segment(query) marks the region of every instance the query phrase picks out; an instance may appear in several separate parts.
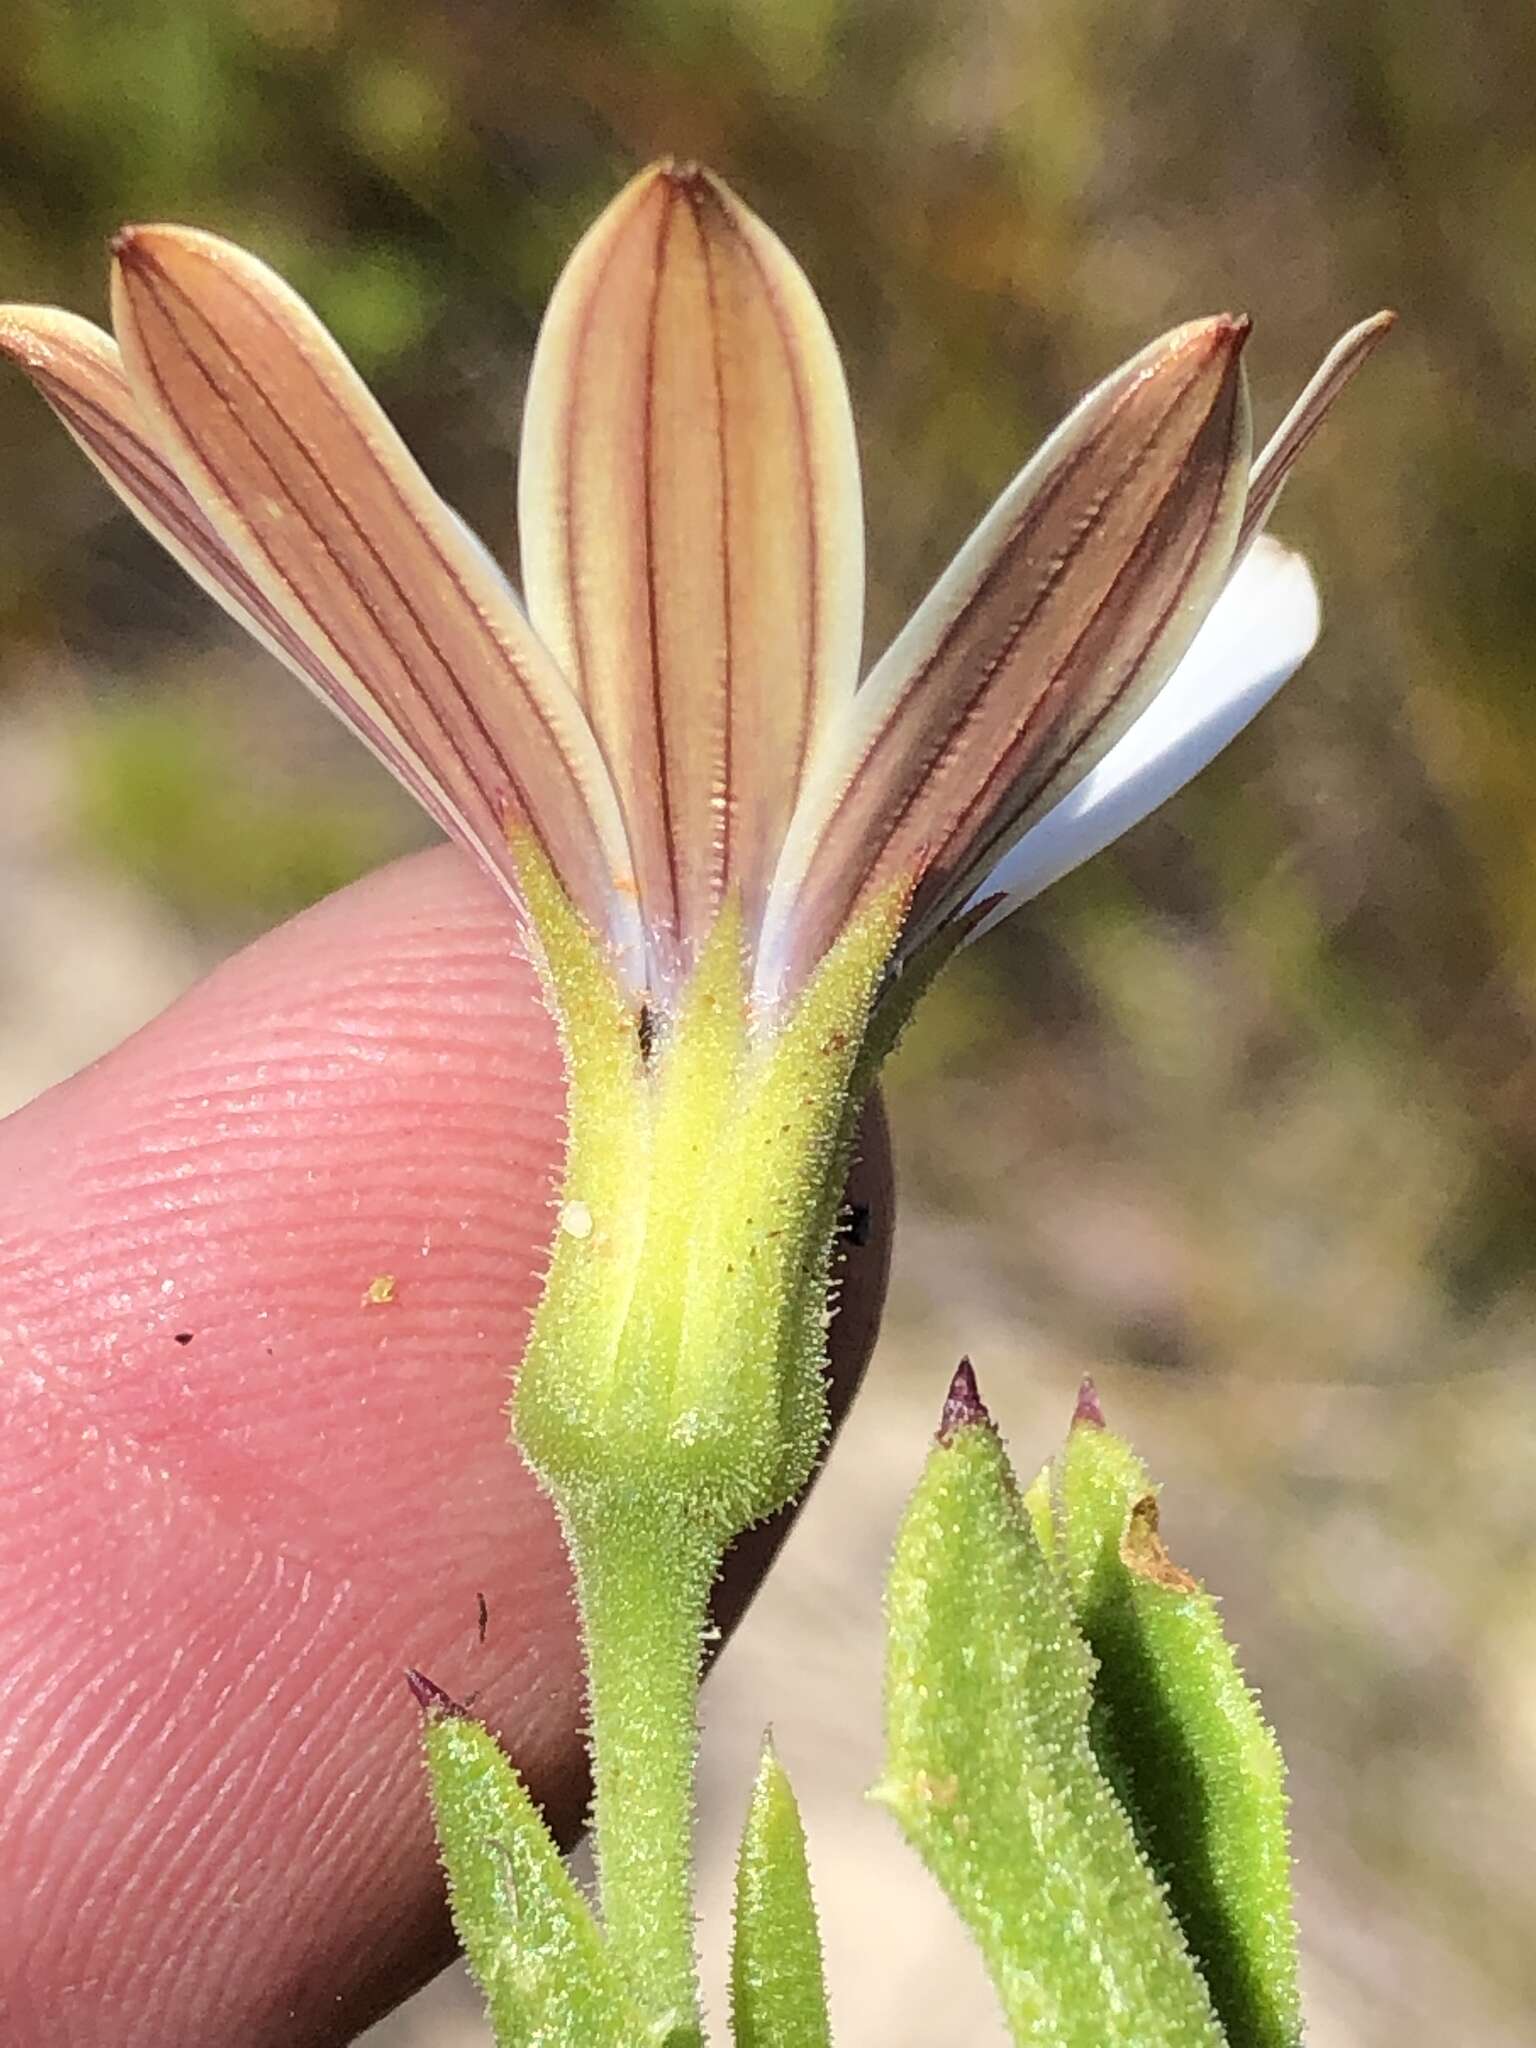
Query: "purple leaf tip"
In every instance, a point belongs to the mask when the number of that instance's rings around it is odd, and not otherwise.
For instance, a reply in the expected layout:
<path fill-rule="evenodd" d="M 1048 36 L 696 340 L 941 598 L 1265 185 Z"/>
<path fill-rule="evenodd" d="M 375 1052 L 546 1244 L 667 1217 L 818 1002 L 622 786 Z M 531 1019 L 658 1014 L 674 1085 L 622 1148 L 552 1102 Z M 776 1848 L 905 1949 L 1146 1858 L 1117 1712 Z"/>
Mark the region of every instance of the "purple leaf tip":
<path fill-rule="evenodd" d="M 956 1368 L 945 1398 L 937 1439 L 940 1444 L 948 1444 L 961 1428 L 991 1424 L 991 1417 L 979 1394 L 973 1367 L 968 1357 L 963 1357 Z"/>
<path fill-rule="evenodd" d="M 1085 1375 L 1081 1382 L 1071 1420 L 1073 1427 L 1083 1426 L 1102 1430 L 1107 1426 L 1095 1384 L 1091 1376 Z"/>
<path fill-rule="evenodd" d="M 417 1705 L 428 1719 L 449 1717 L 456 1718 L 467 1718 L 467 1708 L 418 1669 L 408 1667 L 405 1677 Z"/>

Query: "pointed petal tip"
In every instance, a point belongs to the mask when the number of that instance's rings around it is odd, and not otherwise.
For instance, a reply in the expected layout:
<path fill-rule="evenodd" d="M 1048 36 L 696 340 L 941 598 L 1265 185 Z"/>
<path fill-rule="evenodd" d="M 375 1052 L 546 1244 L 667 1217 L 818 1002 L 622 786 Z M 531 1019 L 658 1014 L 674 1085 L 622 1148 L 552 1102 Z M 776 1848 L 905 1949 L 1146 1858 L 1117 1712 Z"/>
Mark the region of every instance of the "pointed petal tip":
<path fill-rule="evenodd" d="M 1224 312 L 1188 321 L 1170 330 L 1162 339 L 1162 362 L 1187 358 L 1193 361 L 1216 360 L 1239 355 L 1251 333 L 1252 323 L 1250 316 L 1244 313 Z M 1149 374 L 1159 366 L 1153 361 L 1147 364 Z"/>
<path fill-rule="evenodd" d="M 1106 1428 L 1105 1418 L 1095 1382 L 1090 1375 L 1085 1375 L 1080 1384 L 1071 1420 L 1071 1428 L 1086 1427 L 1101 1430 Z"/>
<path fill-rule="evenodd" d="M 108 250 L 115 266 L 121 269 L 154 268 L 157 258 L 179 251 L 213 253 L 223 249 L 239 253 L 236 245 L 210 231 L 170 222 L 139 222 L 123 224 L 109 239 Z"/>
<path fill-rule="evenodd" d="M 288 289 L 259 257 L 228 238 L 208 230 L 178 223 L 161 221 L 125 224 L 108 239 L 114 293 L 157 275 L 165 276 L 189 258 L 223 269 L 244 267 L 280 289 Z"/>
<path fill-rule="evenodd" d="M 53 371 L 71 353 L 97 345 L 111 348 L 110 339 L 97 325 L 82 316 L 57 307 L 22 303 L 0 303 L 0 353 L 29 373 Z"/>
<path fill-rule="evenodd" d="M 1385 308 L 1348 329 L 1333 346 L 1254 463 L 1251 474 L 1249 496 L 1236 550 L 1239 558 L 1266 521 L 1294 465 L 1346 386 L 1396 323 L 1396 312 Z"/>
<path fill-rule="evenodd" d="M 1359 321 L 1346 330 L 1325 359 L 1324 372 L 1336 366 L 1342 373 L 1338 389 L 1351 376 L 1398 323 L 1399 315 L 1395 309 L 1383 308 Z M 1329 399 L 1336 394 L 1330 390 Z"/>
<path fill-rule="evenodd" d="M 46 309 L 18 305 L 0 304 L 0 353 L 27 371 L 46 367 L 52 357 L 45 328 Z"/>
<path fill-rule="evenodd" d="M 1252 319 L 1248 314 L 1225 312 L 1214 316 L 1204 323 L 1207 350 L 1212 360 L 1235 365 L 1241 356 L 1252 331 Z"/>
<path fill-rule="evenodd" d="M 948 1445 L 962 1429 L 978 1426 L 990 1426 L 992 1418 L 979 1393 L 974 1369 L 969 1357 L 962 1357 L 954 1373 L 946 1394 L 936 1439 L 940 1445 Z"/>
<path fill-rule="evenodd" d="M 650 173 L 657 181 L 667 183 L 683 193 L 713 190 L 718 182 L 708 168 L 695 159 L 668 156 L 656 161 L 650 168 Z"/>
<path fill-rule="evenodd" d="M 84 364 L 99 369 L 104 358 L 111 358 L 115 368 L 115 349 L 109 334 L 84 317 L 56 307 L 15 303 L 0 305 L 0 354 L 33 378 L 56 411 L 73 374 Z"/>
<path fill-rule="evenodd" d="M 158 222 L 136 222 L 123 224 L 108 238 L 108 253 L 115 268 L 126 269 L 144 268 L 152 265 L 158 249 L 174 243 L 211 242 L 217 239 L 199 230 Z"/>
<path fill-rule="evenodd" d="M 621 219 L 644 208 L 648 201 L 659 198 L 664 202 L 676 199 L 697 201 L 711 199 L 723 204 L 729 196 L 729 189 L 719 177 L 696 159 L 666 155 L 652 161 L 633 176 L 610 204 L 604 217 Z"/>

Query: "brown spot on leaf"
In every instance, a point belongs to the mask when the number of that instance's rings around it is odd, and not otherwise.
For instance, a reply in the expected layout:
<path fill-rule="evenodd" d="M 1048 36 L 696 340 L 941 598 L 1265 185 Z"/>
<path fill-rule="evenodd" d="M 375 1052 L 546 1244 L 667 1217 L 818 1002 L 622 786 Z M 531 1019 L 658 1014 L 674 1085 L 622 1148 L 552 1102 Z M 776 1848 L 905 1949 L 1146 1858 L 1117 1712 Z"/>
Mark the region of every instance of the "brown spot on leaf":
<path fill-rule="evenodd" d="M 915 1798 L 929 1808 L 948 1809 L 955 1805 L 959 1794 L 959 1779 L 952 1773 L 936 1776 L 926 1771 L 919 1771 L 914 1776 L 911 1789 Z"/>
<path fill-rule="evenodd" d="M 1156 1497 L 1149 1492 L 1132 1505 L 1120 1546 L 1120 1559 L 1134 1575 L 1170 1590 L 1184 1592 L 1200 1592 L 1200 1583 L 1171 1559 L 1159 1533 L 1159 1511 Z"/>

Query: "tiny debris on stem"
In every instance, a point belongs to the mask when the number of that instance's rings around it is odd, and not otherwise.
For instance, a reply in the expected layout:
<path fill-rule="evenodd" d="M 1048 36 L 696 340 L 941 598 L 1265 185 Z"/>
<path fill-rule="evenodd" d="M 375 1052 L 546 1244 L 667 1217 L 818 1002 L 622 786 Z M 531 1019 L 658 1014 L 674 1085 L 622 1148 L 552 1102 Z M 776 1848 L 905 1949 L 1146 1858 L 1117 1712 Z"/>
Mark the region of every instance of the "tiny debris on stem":
<path fill-rule="evenodd" d="M 363 1303 L 365 1307 L 387 1305 L 395 1301 L 396 1295 L 396 1280 L 394 1275 L 386 1273 L 378 1275 L 371 1279 L 363 1295 Z"/>
<path fill-rule="evenodd" d="M 1102 1430 L 1107 1427 L 1095 1384 L 1091 1376 L 1085 1375 L 1080 1384 L 1071 1420 L 1071 1427 L 1083 1426 Z"/>
<path fill-rule="evenodd" d="M 413 1667 L 407 1669 L 405 1675 L 407 1683 L 418 1706 L 426 1718 L 468 1718 L 468 1708 L 419 1670 Z"/>
<path fill-rule="evenodd" d="M 968 1357 L 963 1357 L 956 1368 L 945 1398 L 937 1439 L 940 1444 L 948 1444 L 960 1429 L 978 1425 L 991 1425 L 991 1417 L 979 1394 L 973 1367 Z"/>
<path fill-rule="evenodd" d="M 488 1605 L 485 1593 L 481 1591 L 476 1593 L 477 1609 L 477 1633 L 480 1644 L 485 1644 L 489 1616 Z"/>

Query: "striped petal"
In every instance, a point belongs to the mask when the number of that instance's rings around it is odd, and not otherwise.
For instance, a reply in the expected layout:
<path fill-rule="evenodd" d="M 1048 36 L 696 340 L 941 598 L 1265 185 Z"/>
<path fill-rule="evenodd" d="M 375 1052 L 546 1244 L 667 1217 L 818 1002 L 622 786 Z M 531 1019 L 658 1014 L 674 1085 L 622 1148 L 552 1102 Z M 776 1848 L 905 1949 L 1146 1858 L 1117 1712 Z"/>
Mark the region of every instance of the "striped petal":
<path fill-rule="evenodd" d="M 845 730 L 831 737 L 813 767 L 770 898 L 756 987 L 765 1001 L 797 985 L 863 896 L 905 875 L 918 878 L 908 944 L 920 945 L 1037 813 L 1081 780 L 1140 712 L 1182 656 L 1226 578 L 1243 506 L 1249 450 L 1247 400 L 1239 359 L 1247 324 L 1220 317 L 1181 328 L 1154 344 L 1093 390 L 1005 492 L 857 696 Z"/>
<path fill-rule="evenodd" d="M 662 164 L 635 178 L 583 239 L 557 287 L 540 336 L 530 386 L 519 478 L 523 568 L 529 614 L 577 689 L 621 789 L 645 922 L 664 970 L 686 967 L 728 889 L 736 892 L 753 931 L 813 742 L 850 699 L 856 680 L 863 605 L 862 521 L 856 447 L 839 357 L 807 280 L 779 242 L 721 183 L 702 171 Z"/>
<path fill-rule="evenodd" d="M 0 309 L 0 351 L 24 369 L 74 439 L 126 505 L 184 569 L 252 635 L 322 695 L 332 695 L 333 683 L 221 542 L 148 434 L 127 381 L 115 341 L 91 322 L 51 308 L 9 307 Z M 405 751 L 391 733 L 358 725 L 363 737 L 445 830 L 466 836 L 447 795 L 422 761 Z M 495 849 L 476 848 L 486 859 L 505 859 L 505 841 Z"/>
<path fill-rule="evenodd" d="M 113 311 L 130 392 L 151 442 L 218 545 L 216 556 L 173 533 L 199 576 L 297 670 L 502 881 L 513 880 L 508 830 L 529 831 L 588 918 L 611 937 L 628 972 L 638 973 L 639 946 L 628 855 L 615 794 L 580 706 L 500 577 L 429 484 L 346 359 L 309 309 L 260 262 L 219 239 L 188 229 L 160 227 L 127 230 L 116 242 Z M 147 504 L 162 528 L 163 497 Z"/>
<path fill-rule="evenodd" d="M 295 666 L 303 656 L 284 624 L 221 543 L 149 435 L 129 387 L 116 342 L 95 324 L 60 309 L 8 305 L 0 309 L 0 351 L 25 371 L 70 434 L 122 500 L 189 573 L 250 632 Z"/>
<path fill-rule="evenodd" d="M 1264 526 L 1295 463 L 1342 392 L 1395 323 L 1396 314 L 1384 310 L 1351 328 L 1331 349 L 1253 465 L 1237 552 L 1241 554 Z"/>
<path fill-rule="evenodd" d="M 991 904 L 971 935 L 976 936 L 1121 836 L 1192 780 L 1257 715 L 1301 664 L 1319 636 L 1320 612 L 1315 584 L 1305 559 L 1268 537 L 1259 537 L 1233 576 L 1172 675 L 1134 724 L 1071 792 L 1032 824 L 971 899 L 970 907 Z"/>

